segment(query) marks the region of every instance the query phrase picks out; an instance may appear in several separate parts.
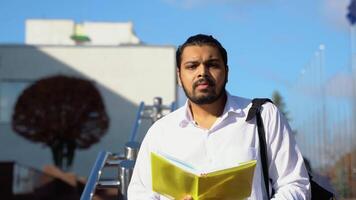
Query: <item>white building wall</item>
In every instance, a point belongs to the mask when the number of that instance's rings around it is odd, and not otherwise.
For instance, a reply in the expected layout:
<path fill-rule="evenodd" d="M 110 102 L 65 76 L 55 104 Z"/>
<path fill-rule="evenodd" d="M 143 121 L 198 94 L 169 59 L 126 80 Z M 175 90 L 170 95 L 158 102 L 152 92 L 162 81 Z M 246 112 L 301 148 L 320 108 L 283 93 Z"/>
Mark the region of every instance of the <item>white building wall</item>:
<path fill-rule="evenodd" d="M 14 47 L 0 48 L 0 53 L 2 57 L 2 62 L 0 70 L 0 79 L 18 79 L 35 80 L 41 77 L 57 73 L 70 74 L 80 74 L 96 81 L 115 92 L 121 95 L 137 105 L 141 100 L 150 101 L 156 96 L 155 91 L 166 100 L 170 102 L 175 100 L 175 51 L 173 47 L 132 46 L 108 47 L 90 47 L 72 46 L 74 47 L 46 46 L 31 47 L 29 46 L 16 46 Z"/>
<path fill-rule="evenodd" d="M 76 152 L 73 170 L 80 175 L 87 176 L 99 150 L 107 150 L 115 152 L 123 151 L 123 145 L 128 141 L 139 104 L 142 100 L 147 104 L 151 104 L 154 97 L 159 96 L 163 98 L 163 103 L 167 105 L 176 100 L 175 49 L 168 46 L 113 46 L 109 47 L 101 46 L 20 46 L 0 46 L 0 100 L 7 97 L 1 96 L 1 86 L 17 83 L 22 87 L 26 83 L 30 83 L 47 76 L 62 74 L 83 77 L 94 81 L 102 96 L 110 119 L 110 126 L 107 133 L 98 144 L 93 145 L 90 149 Z M 40 169 L 44 163 L 52 163 L 50 149 L 39 144 L 35 144 L 22 138 L 12 131 L 10 122 L 2 121 L 0 125 L 0 149 L 10 149 L 6 151 L 0 151 L 0 160 L 14 160 Z M 17 144 L 20 148 L 12 148 Z M 147 130 L 141 130 L 141 135 Z M 14 105 L 15 101 L 7 105 Z"/>
<path fill-rule="evenodd" d="M 108 46 L 124 44 L 139 44 L 140 42 L 139 38 L 134 34 L 133 25 L 131 22 L 90 22 L 76 23 L 71 20 L 54 20 L 34 19 L 26 20 L 26 24 L 25 43 L 31 45 L 76 45 L 75 41 L 70 38 L 74 35 L 78 34 L 87 36 L 90 40 L 90 41 L 83 43 L 85 45 L 108 45 Z"/>
<path fill-rule="evenodd" d="M 104 23 L 84 22 L 83 25 L 83 30 L 86 35 L 91 39 L 90 44 L 103 45 L 108 45 L 131 44 L 137 44 L 140 42 L 138 38 L 133 34 L 133 25 L 131 22 L 125 23 L 107 23 L 109 22 Z"/>
<path fill-rule="evenodd" d="M 26 24 L 25 43 L 28 44 L 44 45 L 48 44 L 65 45 L 73 45 L 76 43 L 69 37 L 73 34 L 75 23 L 71 20 L 26 20 Z"/>

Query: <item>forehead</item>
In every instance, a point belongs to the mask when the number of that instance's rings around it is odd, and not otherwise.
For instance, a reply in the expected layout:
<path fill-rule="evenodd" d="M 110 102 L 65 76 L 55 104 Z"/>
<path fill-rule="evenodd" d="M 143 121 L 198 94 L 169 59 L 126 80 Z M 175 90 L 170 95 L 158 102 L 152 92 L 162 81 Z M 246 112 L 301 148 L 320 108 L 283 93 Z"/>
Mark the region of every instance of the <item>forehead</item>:
<path fill-rule="evenodd" d="M 218 48 L 212 45 L 190 45 L 192 46 L 187 46 L 184 48 L 181 56 L 182 60 L 197 58 L 201 58 L 202 57 L 207 58 L 222 59 L 222 57 L 220 53 Z"/>

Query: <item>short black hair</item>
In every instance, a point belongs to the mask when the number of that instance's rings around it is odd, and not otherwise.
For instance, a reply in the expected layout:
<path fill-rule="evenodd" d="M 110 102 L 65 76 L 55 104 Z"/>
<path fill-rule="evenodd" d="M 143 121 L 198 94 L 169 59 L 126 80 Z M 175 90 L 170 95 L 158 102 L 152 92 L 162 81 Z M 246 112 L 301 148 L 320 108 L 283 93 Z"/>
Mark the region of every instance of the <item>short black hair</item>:
<path fill-rule="evenodd" d="M 181 56 L 183 51 L 185 47 L 190 46 L 200 46 L 207 45 L 212 46 L 218 48 L 219 51 L 221 55 L 226 68 L 228 68 L 227 61 L 228 61 L 227 57 L 227 53 L 225 49 L 217 39 L 210 35 L 201 34 L 197 34 L 188 38 L 184 43 L 177 48 L 176 53 L 176 63 L 178 71 L 180 69 L 181 61 Z"/>

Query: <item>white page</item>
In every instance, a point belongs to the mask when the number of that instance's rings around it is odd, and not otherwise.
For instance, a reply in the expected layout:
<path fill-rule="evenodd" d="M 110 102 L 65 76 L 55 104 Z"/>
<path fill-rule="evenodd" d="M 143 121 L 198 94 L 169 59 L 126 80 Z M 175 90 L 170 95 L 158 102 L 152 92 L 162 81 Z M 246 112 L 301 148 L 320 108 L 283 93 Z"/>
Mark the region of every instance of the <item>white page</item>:
<path fill-rule="evenodd" d="M 198 176 L 202 174 L 201 170 L 199 170 L 190 164 L 180 160 L 174 157 L 162 152 L 156 152 L 156 154 L 164 158 L 174 165 L 179 166 L 177 167 L 181 168 L 186 171 L 193 174 L 198 175 Z"/>

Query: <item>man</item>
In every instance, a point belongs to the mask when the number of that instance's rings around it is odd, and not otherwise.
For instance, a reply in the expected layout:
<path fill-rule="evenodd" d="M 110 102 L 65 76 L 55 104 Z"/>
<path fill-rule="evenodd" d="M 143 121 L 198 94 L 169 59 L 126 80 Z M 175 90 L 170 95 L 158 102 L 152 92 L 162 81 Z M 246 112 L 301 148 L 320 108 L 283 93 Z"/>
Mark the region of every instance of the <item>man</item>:
<path fill-rule="evenodd" d="M 150 165 L 150 152 L 162 152 L 206 171 L 214 169 L 230 167 L 242 162 L 257 159 L 257 164 L 254 175 L 250 199 L 258 200 L 269 199 L 265 188 L 259 152 L 259 145 L 257 127 L 256 123 L 249 123 L 245 121 L 248 111 L 251 106 L 251 100 L 230 95 L 225 89 L 228 77 L 227 53 L 220 43 L 211 36 L 199 34 L 191 37 L 177 49 L 176 58 L 179 83 L 183 88 L 188 99 L 184 106 L 166 116 L 151 126 L 142 143 L 128 191 L 128 200 L 167 199 L 152 191 Z M 269 177 L 274 191 L 273 199 L 288 200 L 310 199 L 310 185 L 306 169 L 304 165 L 302 156 L 291 134 L 291 130 L 286 120 L 272 103 L 266 103 L 262 109 L 262 117 L 266 134 Z M 191 199 L 188 193 L 186 199 Z"/>

